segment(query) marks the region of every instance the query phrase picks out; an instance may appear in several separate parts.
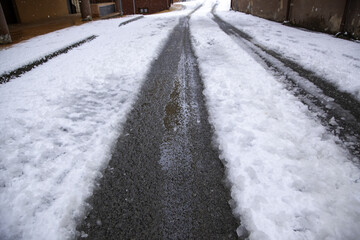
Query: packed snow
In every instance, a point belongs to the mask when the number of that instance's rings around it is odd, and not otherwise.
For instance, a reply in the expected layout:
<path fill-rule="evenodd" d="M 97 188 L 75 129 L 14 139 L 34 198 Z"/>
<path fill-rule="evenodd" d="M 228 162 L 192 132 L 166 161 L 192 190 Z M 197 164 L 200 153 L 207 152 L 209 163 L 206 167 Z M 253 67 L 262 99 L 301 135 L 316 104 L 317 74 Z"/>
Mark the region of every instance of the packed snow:
<path fill-rule="evenodd" d="M 258 44 L 281 54 L 285 57 L 298 63 L 329 81 L 341 90 L 352 94 L 360 101 L 360 41 L 346 41 L 324 33 L 312 32 L 308 30 L 285 26 L 279 23 L 271 21 L 247 14 L 233 11 L 229 11 L 230 5 L 223 5 L 226 1 L 220 1 L 223 7 L 223 11 L 217 11 L 217 15 L 224 20 L 253 37 L 253 41 Z"/>
<path fill-rule="evenodd" d="M 126 18 L 98 21 L 40 36 L 0 51 L 0 75 L 92 35 L 99 35 L 96 39 L 55 58 L 16 79 L 0 86 L 0 239 L 69 239 L 75 236 L 76 223 L 83 214 L 86 198 L 91 196 L 94 184 L 111 157 L 111 149 L 121 132 L 121 128 L 135 100 L 152 60 L 156 58 L 163 44 L 180 17 L 190 13 L 202 0 L 184 3 L 186 10 L 156 15 L 150 15 L 124 26 L 118 27 Z M 339 140 L 324 129 L 313 114 L 278 81 L 231 38 L 219 29 L 210 12 L 215 0 L 209 0 L 191 17 L 190 26 L 194 50 L 197 56 L 205 88 L 204 93 L 209 111 L 210 121 L 214 127 L 222 158 L 225 162 L 232 195 L 235 205 L 234 214 L 242 220 L 237 233 L 244 236 L 248 230 L 252 240 L 279 239 L 334 239 L 359 240 L 360 234 L 360 171 L 352 162 L 351 156 L 337 144 Z M 280 24 L 237 12 L 229 12 L 230 0 L 221 0 L 216 12 L 219 16 L 249 34 L 260 44 L 296 61 L 333 82 L 341 89 L 359 97 L 359 43 L 336 39 L 331 36 L 287 27 Z"/>
<path fill-rule="evenodd" d="M 77 219 L 82 215 L 85 199 L 91 195 L 95 179 L 101 175 L 101 170 L 105 167 L 111 156 L 111 148 L 121 132 L 121 128 L 141 86 L 151 62 L 158 54 L 169 33 L 178 22 L 178 18 L 188 13 L 195 7 L 196 3 L 189 3 L 185 11 L 149 16 L 118 28 L 118 24 L 129 18 L 98 21 L 40 36 L 7 49 L 0 51 L 1 71 L 10 71 L 17 67 L 92 34 L 99 35 L 96 39 L 55 58 L 16 79 L 0 86 L 0 235 L 0 239 L 65 239 L 74 237 Z"/>
<path fill-rule="evenodd" d="M 97 21 L 84 24 L 86 25 L 75 26 L 52 32 L 45 35 L 39 36 L 4 49 L 0 50 L 0 75 L 6 73 L 40 59 L 47 55 L 57 51 L 63 48 L 71 45 L 92 35 L 100 35 L 109 31 L 107 26 L 109 25 L 108 21 Z M 136 17 L 137 16 L 129 16 L 116 20 L 119 23 L 125 22 Z"/>
<path fill-rule="evenodd" d="M 209 1 L 191 18 L 190 25 L 193 42 L 205 88 L 204 92 L 208 105 L 211 123 L 215 126 L 216 137 L 221 153 L 221 157 L 225 160 L 233 198 L 236 204 L 235 213 L 242 219 L 242 225 L 238 229 L 238 234 L 244 237 L 249 230 L 249 239 L 259 240 L 264 239 L 339 239 L 358 240 L 360 235 L 360 171 L 352 162 L 351 156 L 337 144 L 338 139 L 326 132 L 313 115 L 298 99 L 291 95 L 277 79 L 268 72 L 231 38 L 223 32 L 219 31 L 218 25 L 212 21 L 210 11 L 215 2 Z M 229 1 L 222 1 L 218 11 L 221 16 L 229 13 L 220 11 L 228 10 Z M 305 39 L 308 33 L 297 29 L 300 39 Z M 240 13 L 230 13 L 235 20 Z M 347 41 L 342 40 L 345 50 Z M 281 26 L 283 31 L 288 27 Z M 250 20 L 254 17 L 248 16 Z"/>

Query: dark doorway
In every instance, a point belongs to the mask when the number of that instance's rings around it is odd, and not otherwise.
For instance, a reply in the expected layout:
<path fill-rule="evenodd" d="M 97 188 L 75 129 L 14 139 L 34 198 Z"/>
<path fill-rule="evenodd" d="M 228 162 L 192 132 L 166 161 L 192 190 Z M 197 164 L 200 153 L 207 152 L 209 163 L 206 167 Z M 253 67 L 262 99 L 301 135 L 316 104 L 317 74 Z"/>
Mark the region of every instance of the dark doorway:
<path fill-rule="evenodd" d="M 69 14 L 73 14 L 77 13 L 76 5 L 74 4 L 72 0 L 67 0 L 68 6 Z"/>
<path fill-rule="evenodd" d="M 0 0 L 4 13 L 6 20 L 8 24 L 14 24 L 19 22 L 17 16 L 15 6 L 12 0 Z"/>

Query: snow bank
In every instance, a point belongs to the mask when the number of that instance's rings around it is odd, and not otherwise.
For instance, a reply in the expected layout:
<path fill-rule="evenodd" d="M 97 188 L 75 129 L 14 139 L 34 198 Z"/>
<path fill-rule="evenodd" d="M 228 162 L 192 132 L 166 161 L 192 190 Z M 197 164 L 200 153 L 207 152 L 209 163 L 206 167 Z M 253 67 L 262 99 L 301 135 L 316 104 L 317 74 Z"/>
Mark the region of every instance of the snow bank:
<path fill-rule="evenodd" d="M 96 39 L 55 58 L 16 79 L 0 86 L 0 239 L 66 239 L 74 237 L 76 221 L 81 215 L 84 207 L 84 200 L 91 195 L 94 182 L 111 157 L 111 149 L 121 131 L 121 126 L 134 101 L 151 62 L 158 54 L 163 43 L 173 28 L 178 22 L 178 17 L 191 11 L 192 4 L 186 11 L 157 15 L 147 16 L 142 19 L 119 28 L 119 19 L 114 19 L 90 23 L 41 36 L 0 52 L 1 71 L 5 71 L 25 63 L 54 50 L 91 34 L 100 35 Z"/>
<path fill-rule="evenodd" d="M 56 51 L 64 47 L 69 46 L 92 35 L 97 35 L 105 33 L 108 31 L 109 20 L 105 20 L 101 21 L 90 22 L 79 26 L 75 26 L 56 31 L 43 35 L 35 37 L 12 46 L 11 47 L 0 50 L 0 75 L 6 72 L 8 72 L 28 64 Z M 116 22 L 119 24 L 137 16 L 130 16 L 109 21 L 114 22 L 114 27 Z"/>
<path fill-rule="evenodd" d="M 293 96 L 272 76 L 248 54 L 223 32 L 219 31 L 217 24 L 210 19 L 211 2 L 208 2 L 201 11 L 194 14 L 190 22 L 191 31 L 194 46 L 205 87 L 204 93 L 208 103 L 210 120 L 214 126 L 222 157 L 226 163 L 232 196 L 236 203 L 235 213 L 240 216 L 244 227 L 251 233 L 249 239 L 259 240 L 264 239 L 342 239 L 355 240 L 360 238 L 360 171 L 352 163 L 346 151 L 336 144 L 338 140 L 327 132 L 316 120 L 303 104 Z M 240 226 L 237 234 L 242 235 L 245 229 Z"/>
<path fill-rule="evenodd" d="M 239 12 L 229 11 L 230 7 L 229 0 L 222 0 L 218 9 L 217 15 L 234 26 L 253 37 L 254 41 L 267 48 L 275 51 L 294 61 L 299 63 L 303 66 L 328 80 L 343 91 L 353 94 L 360 101 L 360 42 L 350 41 L 339 39 L 327 34 L 319 33 L 286 26 L 281 24 Z"/>

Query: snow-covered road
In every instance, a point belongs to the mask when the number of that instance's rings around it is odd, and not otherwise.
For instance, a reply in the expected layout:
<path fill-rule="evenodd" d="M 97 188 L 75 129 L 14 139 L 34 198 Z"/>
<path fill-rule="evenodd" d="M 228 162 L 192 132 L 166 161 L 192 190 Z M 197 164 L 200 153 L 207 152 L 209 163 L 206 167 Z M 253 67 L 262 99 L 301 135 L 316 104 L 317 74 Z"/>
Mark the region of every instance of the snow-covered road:
<path fill-rule="evenodd" d="M 360 220 L 360 171 L 352 162 L 352 157 L 341 147 L 337 144 L 338 139 L 327 132 L 307 107 L 286 90 L 278 77 L 274 77 L 232 38 L 220 30 L 209 13 L 214 3 L 209 1 L 201 10 L 194 14 L 190 23 L 193 37 L 193 43 L 198 59 L 205 87 L 205 95 L 208 102 L 211 122 L 214 126 L 219 146 L 229 172 L 228 177 L 232 187 L 232 195 L 237 203 L 235 211 L 242 220 L 243 226 L 238 229 L 240 236 L 246 228 L 250 233 L 250 239 L 357 239 L 360 234 L 359 228 Z M 228 6 L 221 2 L 219 12 L 226 10 Z"/>
<path fill-rule="evenodd" d="M 142 87 L 138 98 L 127 118 L 123 131 L 113 151 L 113 155 L 93 196 L 88 201 L 92 206 L 78 230 L 89 239 L 103 240 L 136 239 L 237 239 L 236 229 L 239 223 L 233 215 L 229 204 L 231 192 L 223 184 L 225 172 L 217 149 L 212 147 L 212 133 L 203 94 L 203 86 L 192 47 L 189 29 L 189 16 L 180 19 L 179 23 L 173 30 L 156 61 L 152 64 Z"/>
<path fill-rule="evenodd" d="M 320 120 L 322 125 L 326 127 L 328 131 L 333 132 L 344 144 L 349 151 L 356 157 L 360 158 L 360 103 L 353 94 L 339 90 L 326 78 L 313 69 L 309 69 L 273 50 L 269 46 L 260 44 L 248 34 L 242 30 L 221 19 L 215 10 L 217 5 L 214 5 L 212 12 L 214 20 L 225 33 L 231 37 L 237 44 L 254 58 L 257 62 L 262 64 L 272 75 L 276 76 L 278 80 L 282 82 L 287 89 L 304 103 Z M 336 73 L 336 67 L 334 72 Z"/>
<path fill-rule="evenodd" d="M 249 239 L 340 239 L 357 240 L 360 235 L 360 172 L 354 163 L 360 161 L 345 148 L 341 140 L 326 129 L 314 112 L 310 111 L 306 105 L 286 89 L 281 76 L 276 76 L 234 39 L 221 30 L 211 13 L 215 0 L 185 2 L 186 10 L 163 14 L 147 16 L 130 24 L 118 27 L 120 23 L 129 19 L 117 19 L 94 22 L 44 35 L 0 51 L 0 74 L 12 70 L 91 35 L 98 35 L 96 39 L 55 58 L 23 75 L 0 86 L 0 239 L 69 239 L 76 235 L 76 226 L 86 206 L 85 200 L 92 195 L 94 184 L 111 157 L 112 150 L 138 94 L 151 64 L 181 17 L 190 13 L 198 4 L 203 3 L 203 7 L 193 14 L 190 20 L 190 29 L 194 51 L 197 57 L 210 119 L 215 131 L 215 138 L 225 164 L 235 206 L 234 213 L 241 221 L 238 231 L 239 236 L 249 235 Z M 360 43 L 336 39 L 328 35 L 300 30 L 237 12 L 229 12 L 230 0 L 219 0 L 218 16 L 246 33 L 261 45 L 299 63 L 305 68 L 317 73 L 341 90 L 347 92 L 359 100 L 360 84 Z"/>
<path fill-rule="evenodd" d="M 7 71 L 37 59 L 42 55 L 59 49 L 90 35 L 99 35 L 96 39 L 52 60 L 5 84 L 0 85 L 0 216 L 0 239 L 65 239 L 74 235 L 77 218 L 81 217 L 85 199 L 91 195 L 95 179 L 101 175 L 100 171 L 106 166 L 111 156 L 111 149 L 121 131 L 121 127 L 134 101 L 144 79 L 148 68 L 157 55 L 159 50 L 173 28 L 178 22 L 179 17 L 190 12 L 197 3 L 190 3 L 187 10 L 170 14 L 153 15 L 124 26 L 117 26 L 128 18 L 99 21 L 59 31 L 35 38 L 0 52 L 0 59 L 10 62 Z"/>

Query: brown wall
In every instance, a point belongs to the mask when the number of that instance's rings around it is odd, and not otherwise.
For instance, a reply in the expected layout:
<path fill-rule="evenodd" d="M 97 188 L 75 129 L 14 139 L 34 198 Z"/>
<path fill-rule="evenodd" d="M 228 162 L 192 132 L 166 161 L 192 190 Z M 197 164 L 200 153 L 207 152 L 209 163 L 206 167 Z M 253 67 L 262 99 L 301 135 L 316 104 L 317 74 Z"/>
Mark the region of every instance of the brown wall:
<path fill-rule="evenodd" d="M 67 0 L 14 0 L 17 10 L 19 17 L 20 23 L 25 23 L 32 22 L 49 18 L 54 17 L 68 15 L 69 13 L 68 11 Z"/>
<path fill-rule="evenodd" d="M 333 33 L 341 32 L 341 25 L 343 18 L 345 12 L 346 19 L 344 27 L 344 30 L 352 34 L 356 38 L 360 38 L 360 0 L 236 0 L 232 0 L 232 8 L 237 11 L 239 11 L 275 21 L 281 22 L 285 20 L 289 20 L 291 24 L 302 27 L 318 31 Z M 345 6 L 347 1 L 350 3 L 347 11 L 345 11 Z M 286 19 L 288 13 L 289 19 Z"/>
<path fill-rule="evenodd" d="M 234 10 L 243 12 L 264 18 L 271 20 L 278 21 L 284 21 L 286 16 L 287 0 L 232 0 L 232 5 Z"/>
<path fill-rule="evenodd" d="M 114 2 L 114 0 L 90 0 L 90 2 L 91 4 L 102 3 Z"/>
<path fill-rule="evenodd" d="M 123 13 L 126 15 L 134 14 L 133 9 L 133 0 L 122 0 L 122 3 Z"/>
<path fill-rule="evenodd" d="M 7 24 L 11 24 L 18 23 L 18 19 L 16 10 L 14 6 L 13 1 L 9 0 L 0 0 L 1 6 L 2 4 L 3 12 L 4 12 L 7 23 Z"/>
<path fill-rule="evenodd" d="M 346 1 L 344 0 L 307 0 L 305 1 L 293 0 L 290 13 L 290 19 L 291 23 L 300 26 L 310 29 L 320 31 L 335 33 L 339 31 L 340 29 L 341 22 L 345 7 Z"/>
<path fill-rule="evenodd" d="M 344 31 L 351 33 L 355 38 L 360 39 L 360 1 L 358 0 L 352 0 L 350 3 L 348 10 L 348 14 L 346 16 L 346 22 L 344 27 Z"/>
<path fill-rule="evenodd" d="M 5 14 L 4 14 L 1 2 L 0 3 L 0 44 L 6 44 L 11 42 L 11 39 L 8 27 L 6 21 Z"/>
<path fill-rule="evenodd" d="M 149 13 L 154 13 L 162 11 L 168 9 L 167 3 L 171 1 L 169 0 L 135 0 L 136 15 L 137 14 L 139 14 L 139 8 L 147 8 L 149 9 Z M 133 0 L 122 0 L 122 5 L 124 14 L 134 14 L 133 7 Z"/>

